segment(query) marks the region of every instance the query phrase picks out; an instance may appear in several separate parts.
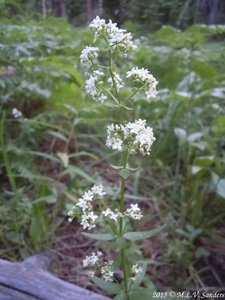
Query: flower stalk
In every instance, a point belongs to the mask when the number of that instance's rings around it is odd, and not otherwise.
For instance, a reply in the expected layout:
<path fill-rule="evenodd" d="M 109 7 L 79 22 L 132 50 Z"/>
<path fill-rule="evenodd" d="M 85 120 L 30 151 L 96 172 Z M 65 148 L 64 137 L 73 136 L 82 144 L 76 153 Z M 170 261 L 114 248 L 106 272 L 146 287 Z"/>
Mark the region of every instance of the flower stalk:
<path fill-rule="evenodd" d="M 128 232 L 127 230 L 130 220 L 140 220 L 143 216 L 137 203 L 125 208 L 125 191 L 126 181 L 130 174 L 130 170 L 128 167 L 128 161 L 130 156 L 139 153 L 144 156 L 150 154 L 151 147 L 155 139 L 152 128 L 146 125 L 146 120 L 141 119 L 130 122 L 125 122 L 123 113 L 124 109 L 128 109 L 125 105 L 132 100 L 135 95 L 144 94 L 148 103 L 156 97 L 157 93 L 156 89 L 157 81 L 147 69 L 135 67 L 123 74 L 118 73 L 116 67 L 116 60 L 127 56 L 127 51 L 137 49 L 132 40 L 131 34 L 120 28 L 110 20 L 108 23 L 104 20 L 97 17 L 91 22 L 89 27 L 95 31 L 94 44 L 101 38 L 107 47 L 107 51 L 102 51 L 103 54 L 107 53 L 108 62 L 105 66 L 97 63 L 102 50 L 95 46 L 88 46 L 81 52 L 81 62 L 88 70 L 87 72 L 89 77 L 86 81 L 86 90 L 92 97 L 96 101 L 103 103 L 107 101 L 113 101 L 114 107 L 119 109 L 119 123 L 113 124 L 107 126 L 107 133 L 106 146 L 120 153 L 122 158 L 122 166 L 118 166 L 119 174 L 121 178 L 120 185 L 119 203 L 117 203 L 117 207 L 109 207 L 102 210 L 104 198 L 106 194 L 103 185 L 95 185 L 81 197 L 68 213 L 70 222 L 76 217 L 81 218 L 81 224 L 84 230 L 91 230 L 97 227 L 106 228 L 105 224 L 109 225 L 111 232 L 103 233 L 83 233 L 87 236 L 96 240 L 108 242 L 113 241 L 118 242 L 115 250 L 119 252 L 123 277 L 120 283 L 114 276 L 114 268 L 112 260 L 105 261 L 102 252 L 98 252 L 86 257 L 83 263 L 84 268 L 89 267 L 88 274 L 93 278 L 101 276 L 95 283 L 101 283 L 100 286 L 104 288 L 104 282 L 107 281 L 110 288 L 111 293 L 119 296 L 119 299 L 124 299 L 128 300 L 132 299 L 132 293 L 137 290 L 141 282 L 140 278 L 135 282 L 137 276 L 144 270 L 143 266 L 136 264 L 131 265 L 131 257 L 128 258 L 128 250 L 127 245 L 135 240 L 153 235 L 152 231 L 140 233 Z M 120 89 L 125 89 L 127 96 L 123 101 Z M 125 85 L 126 81 L 135 83 L 135 90 L 129 84 Z M 95 211 L 96 205 L 100 211 Z M 140 296 L 143 291 L 140 287 Z M 152 230 L 157 233 L 159 230 Z M 119 243 L 119 251 L 117 248 Z"/>
<path fill-rule="evenodd" d="M 122 176 L 121 181 L 120 199 L 120 214 L 119 231 L 119 236 L 122 236 L 123 234 L 123 222 L 124 206 L 124 202 L 125 188 L 126 178 Z M 123 170 L 127 170 L 127 166 L 129 154 L 128 150 L 125 150 L 123 153 Z"/>

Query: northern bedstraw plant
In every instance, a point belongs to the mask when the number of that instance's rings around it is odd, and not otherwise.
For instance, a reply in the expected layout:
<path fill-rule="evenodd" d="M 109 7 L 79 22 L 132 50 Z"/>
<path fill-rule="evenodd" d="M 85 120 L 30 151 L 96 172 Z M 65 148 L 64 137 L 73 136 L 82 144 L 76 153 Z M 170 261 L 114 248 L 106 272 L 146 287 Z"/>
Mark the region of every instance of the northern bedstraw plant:
<path fill-rule="evenodd" d="M 88 237 L 103 242 L 103 249 L 106 241 L 116 244 L 117 258 L 118 263 L 111 261 L 106 261 L 102 251 L 94 252 L 83 260 L 83 266 L 89 275 L 96 284 L 108 292 L 114 295 L 117 300 L 151 299 L 150 291 L 146 288 L 140 287 L 147 267 L 144 263 L 131 262 L 127 255 L 127 251 L 134 241 L 141 240 L 152 236 L 160 231 L 162 227 L 143 232 L 130 232 L 131 220 L 140 220 L 143 216 L 140 207 L 136 204 L 125 207 L 124 199 L 126 179 L 130 176 L 129 157 L 139 153 L 143 156 L 150 155 L 151 147 L 155 139 L 152 128 L 146 125 L 146 120 L 141 119 L 130 122 L 126 122 L 123 118 L 123 111 L 131 108 L 127 107 L 138 93 L 143 93 L 149 102 L 156 97 L 156 86 L 158 82 L 147 69 L 134 67 L 121 76 L 118 72 L 116 66 L 117 61 L 127 56 L 128 51 L 136 49 L 131 34 L 120 28 L 110 20 L 107 24 L 104 19 L 97 17 L 91 22 L 90 27 L 95 32 L 94 43 L 98 43 L 99 47 L 93 46 L 87 46 L 81 53 L 81 62 L 87 69 L 86 91 L 91 95 L 93 99 L 102 103 L 107 102 L 113 103 L 113 107 L 119 111 L 120 119 L 118 124 L 107 125 L 107 133 L 106 146 L 119 152 L 121 156 L 122 164 L 117 169 L 121 178 L 120 191 L 120 198 L 117 208 L 114 203 L 110 203 L 107 207 L 104 200 L 107 196 L 103 185 L 95 185 L 83 195 L 68 213 L 70 223 L 76 217 L 80 217 L 83 229 L 89 231 L 97 227 L 103 227 L 105 233 L 97 233 L 83 232 Z M 115 276 L 122 267 L 122 277 Z M 128 85 L 124 86 L 127 80 Z"/>

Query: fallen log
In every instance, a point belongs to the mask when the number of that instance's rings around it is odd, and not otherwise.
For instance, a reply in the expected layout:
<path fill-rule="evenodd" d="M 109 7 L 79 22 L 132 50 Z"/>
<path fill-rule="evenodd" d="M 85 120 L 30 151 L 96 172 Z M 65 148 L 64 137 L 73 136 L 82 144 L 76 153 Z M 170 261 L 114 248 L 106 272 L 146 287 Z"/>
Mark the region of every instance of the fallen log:
<path fill-rule="evenodd" d="M 50 261 L 48 254 L 44 253 L 29 258 L 22 262 L 17 262 L 15 263 L 0 259 L 0 300 L 109 300 L 109 298 L 92 292 L 59 279 L 49 273 Z"/>

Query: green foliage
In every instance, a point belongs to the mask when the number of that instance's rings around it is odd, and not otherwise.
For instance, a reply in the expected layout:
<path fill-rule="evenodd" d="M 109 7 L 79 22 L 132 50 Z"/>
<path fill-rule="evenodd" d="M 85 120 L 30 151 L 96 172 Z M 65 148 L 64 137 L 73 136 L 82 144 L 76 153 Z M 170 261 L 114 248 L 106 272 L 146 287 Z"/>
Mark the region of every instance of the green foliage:
<path fill-rule="evenodd" d="M 111 282 L 107 282 L 104 280 L 100 278 L 96 277 L 92 277 L 91 280 L 98 286 L 105 291 L 111 294 L 116 294 L 120 292 L 121 292 L 121 287 L 117 284 Z"/>
<path fill-rule="evenodd" d="M 165 226 L 161 226 L 163 227 L 156 228 L 148 231 L 142 232 L 126 232 L 124 235 L 125 238 L 129 240 L 134 241 L 140 240 L 152 237 L 161 231 Z"/>
<path fill-rule="evenodd" d="M 55 219 L 58 213 L 64 206 L 63 190 L 64 184 L 60 181 L 66 176 L 70 176 L 72 182 L 71 187 L 76 186 L 78 181 L 82 180 L 94 182 L 93 178 L 87 174 L 86 170 L 77 165 L 70 165 L 71 161 L 77 157 L 90 155 L 87 151 L 77 152 L 73 155 L 68 155 L 67 150 L 70 145 L 76 142 L 73 136 L 77 126 L 84 122 L 77 114 L 82 114 L 83 106 L 83 90 L 84 82 L 80 73 L 78 59 L 83 40 L 83 29 L 77 32 L 63 20 L 49 19 L 45 21 L 19 21 L 15 19 L 3 19 L 0 25 L 1 29 L 0 60 L 0 78 L 1 100 L 0 106 L 1 118 L 0 135 L 1 155 L 1 170 L 0 174 L 2 183 L 1 189 L 0 208 L 8 212 L 10 207 L 16 204 L 15 214 L 8 213 L 7 221 L 1 217 L 0 222 L 2 227 L 1 232 L 5 247 L 9 243 L 15 243 L 16 247 L 8 246 L 9 252 L 5 253 L 6 258 L 19 255 L 23 257 L 43 249 L 52 237 L 57 227 L 60 223 L 60 218 L 56 223 Z M 13 118 L 12 111 L 15 107 L 22 112 L 22 117 Z M 85 35 L 84 39 L 87 43 L 88 35 Z M 60 190 L 57 186 L 61 186 Z"/>
<path fill-rule="evenodd" d="M 116 238 L 116 235 L 112 234 L 95 234 L 91 233 L 83 232 L 83 236 L 84 235 L 92 239 L 93 239 L 101 241 L 108 241 L 112 240 Z"/>
<path fill-rule="evenodd" d="M 117 119 L 117 114 L 107 113 L 108 109 L 88 99 L 84 94 L 84 82 L 79 63 L 80 50 L 91 40 L 88 32 L 84 29 L 74 29 L 64 20 L 50 18 L 46 20 L 33 21 L 13 19 L 2 19 L 0 26 L 0 81 L 1 99 L 0 174 L 1 184 L 0 207 L 0 220 L 1 256 L 12 259 L 24 258 L 46 247 L 60 224 L 65 220 L 63 207 L 72 205 L 66 198 L 68 194 L 78 196 L 81 188 L 96 181 L 98 175 L 91 168 L 109 156 L 104 147 L 105 131 L 103 124 Z M 134 117 L 144 116 L 155 130 L 156 141 L 149 159 L 145 161 L 141 171 L 136 171 L 137 161 L 133 159 L 129 170 L 134 172 L 135 178 L 125 196 L 128 201 L 137 200 L 152 208 L 146 220 L 160 218 L 160 223 L 168 226 L 158 235 L 164 237 L 159 242 L 164 249 L 161 259 L 173 265 L 173 272 L 167 278 L 168 287 L 181 288 L 201 284 L 199 262 L 210 254 L 201 243 L 202 237 L 217 238 L 218 234 L 224 238 L 220 228 L 225 216 L 224 202 L 225 180 L 224 165 L 225 129 L 224 106 L 225 90 L 225 65 L 224 42 L 220 38 L 225 34 L 222 26 L 211 27 L 196 25 L 182 31 L 166 26 L 155 32 L 138 38 L 139 47 L 133 58 L 138 66 L 149 68 L 159 82 L 159 99 L 150 105 L 143 102 L 135 104 Z M 146 297 L 147 290 L 131 291 L 131 299 Z M 23 113 L 24 118 L 13 118 L 11 113 L 14 106 Z M 121 249 L 127 241 L 123 238 L 115 240 L 115 247 Z M 133 245 L 128 256 L 136 257 L 139 246 Z M 98 236 L 91 237 L 107 241 L 115 236 Z M 121 165 L 115 154 L 112 158 L 115 165 Z M 125 179 L 129 174 L 121 169 L 120 174 Z M 85 168 L 82 163 L 84 159 L 91 163 Z M 124 299 L 124 293 L 120 292 L 116 299 Z M 147 11 L 142 23 L 149 22 Z M 141 3 L 130 1 L 135 5 L 143 5 Z M 146 236 L 152 236 L 151 230 Z M 101 138 L 98 143 L 96 137 Z"/>
<path fill-rule="evenodd" d="M 197 8 L 197 4 L 193 1 L 190 6 L 189 5 L 182 14 L 185 4 L 183 0 L 172 0 L 174 1 L 166 0 L 157 0 L 159 1 L 147 0 L 143 1 L 143 0 L 138 1 L 132 0 L 131 1 L 123 0 L 122 3 L 122 8 L 125 15 L 125 19 L 130 21 L 139 23 L 145 26 L 146 30 L 158 28 L 163 24 L 172 25 L 176 26 L 181 25 L 182 27 L 186 26 L 194 21 L 195 15 L 195 11 Z"/>
<path fill-rule="evenodd" d="M 225 215 L 224 204 L 224 148 L 225 142 L 223 133 L 224 95 L 225 70 L 224 59 L 224 42 L 219 40 L 224 31 L 223 26 L 214 26 L 210 27 L 197 25 L 189 28 L 183 32 L 170 27 L 164 27 L 145 38 L 141 39 L 140 51 L 136 53 L 136 64 L 147 66 L 160 81 L 159 101 L 152 104 L 151 109 L 144 105 L 137 108 L 137 117 L 144 114 L 157 131 L 157 141 L 153 148 L 149 169 L 145 166 L 143 170 L 144 174 L 144 181 L 139 187 L 144 193 L 154 194 L 157 200 L 156 209 L 160 209 L 162 221 L 166 219 L 169 226 L 168 230 L 171 235 L 166 244 L 166 255 L 170 261 L 174 261 L 176 276 L 187 276 L 186 272 L 189 270 L 190 280 L 198 280 L 197 272 L 192 266 L 200 258 L 199 253 L 204 256 L 206 251 L 200 252 L 198 245 L 202 235 L 212 236 L 217 233 L 217 228 L 221 225 Z M 165 185 L 148 191 L 146 186 L 152 179 L 157 186 L 152 173 L 159 172 L 165 181 Z M 175 284 L 180 287 L 186 287 L 186 283 L 177 280 Z M 181 228 L 182 233 L 177 231 L 177 227 Z"/>

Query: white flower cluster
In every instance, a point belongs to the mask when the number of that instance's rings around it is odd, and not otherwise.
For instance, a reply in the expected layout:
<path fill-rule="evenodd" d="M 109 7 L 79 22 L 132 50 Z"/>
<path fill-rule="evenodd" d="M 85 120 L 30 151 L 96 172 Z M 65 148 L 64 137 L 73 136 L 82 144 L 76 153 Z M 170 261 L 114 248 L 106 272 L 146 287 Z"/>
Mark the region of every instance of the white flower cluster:
<path fill-rule="evenodd" d="M 95 36 L 94 41 L 96 41 L 99 36 L 103 36 L 106 40 L 108 44 L 112 49 L 116 49 L 123 50 L 124 54 L 129 50 L 137 49 L 133 42 L 131 33 L 127 33 L 126 30 L 118 28 L 117 24 L 112 22 L 110 19 L 108 23 L 103 19 L 100 19 L 98 15 L 91 23 L 89 27 L 95 31 Z"/>
<path fill-rule="evenodd" d="M 155 139 L 152 128 L 150 127 L 146 127 L 146 120 L 139 119 L 132 123 L 130 122 L 124 125 L 111 124 L 107 126 L 107 135 L 106 146 L 115 150 L 122 151 L 126 149 L 131 153 L 137 153 L 138 151 L 143 155 L 149 155 L 150 153 L 151 147 Z"/>
<path fill-rule="evenodd" d="M 77 205 L 72 207 L 72 208 L 68 213 L 69 218 L 69 222 L 71 222 L 75 216 L 76 212 L 77 206 L 82 210 L 82 216 L 81 225 L 82 225 L 84 229 L 88 229 L 89 230 L 96 227 L 96 221 L 98 217 L 93 211 L 92 201 L 96 198 L 101 198 L 106 194 L 102 185 L 94 185 L 89 191 L 85 192 L 83 196 L 79 199 Z"/>
<path fill-rule="evenodd" d="M 133 281 L 135 280 L 137 275 L 138 275 L 143 271 L 143 267 L 137 264 L 136 264 L 132 266 L 132 272 L 134 276 L 130 279 Z"/>
<path fill-rule="evenodd" d="M 83 267 L 86 268 L 90 267 L 92 268 L 88 270 L 88 274 L 92 277 L 95 276 L 96 269 L 100 269 L 100 272 L 102 276 L 105 281 L 112 282 L 113 280 L 114 273 L 112 270 L 113 261 L 111 260 L 107 262 L 105 262 L 103 266 L 100 266 L 100 257 L 102 257 L 103 253 L 100 251 L 97 252 L 93 252 L 90 256 L 86 256 L 84 260 L 83 261 Z"/>
<path fill-rule="evenodd" d="M 85 268 L 90 266 L 92 267 L 96 265 L 99 261 L 99 258 L 104 254 L 100 251 L 96 252 L 98 253 L 93 252 L 90 256 L 86 256 L 84 260 L 83 261 L 83 267 Z"/>
<path fill-rule="evenodd" d="M 103 83 L 104 82 L 100 79 L 105 76 L 104 73 L 96 70 L 90 75 L 89 79 L 86 80 L 86 90 L 93 98 L 93 99 L 102 103 L 108 98 L 101 92 L 101 86 Z"/>
<path fill-rule="evenodd" d="M 143 216 L 139 207 L 138 208 L 138 204 L 132 204 L 131 203 L 130 208 L 127 209 L 125 213 L 127 216 L 135 220 L 140 220 Z"/>
<path fill-rule="evenodd" d="M 133 77 L 136 81 L 142 83 L 144 86 L 145 93 L 148 100 L 154 99 L 157 95 L 156 87 L 158 83 L 158 82 L 152 74 L 147 69 L 134 67 L 132 70 L 127 72 L 126 75 L 127 78 Z"/>
<path fill-rule="evenodd" d="M 111 261 L 106 262 L 104 266 L 102 267 L 101 268 L 101 274 L 104 280 L 108 282 L 112 282 L 113 280 L 114 272 L 112 271 L 112 267 L 113 261 L 109 260 Z"/>
<path fill-rule="evenodd" d="M 23 117 L 23 116 L 22 112 L 17 109 L 18 108 L 13 108 L 12 110 L 12 114 L 14 118 L 18 118 Z"/>
<path fill-rule="evenodd" d="M 82 51 L 80 56 L 81 62 L 84 66 L 90 67 L 93 63 L 93 60 L 98 57 L 98 53 L 99 49 L 96 47 L 86 46 Z"/>
<path fill-rule="evenodd" d="M 115 221 L 116 223 L 118 220 L 119 214 L 118 210 L 115 212 L 108 208 L 102 212 L 103 216 L 108 217 L 110 219 Z"/>

